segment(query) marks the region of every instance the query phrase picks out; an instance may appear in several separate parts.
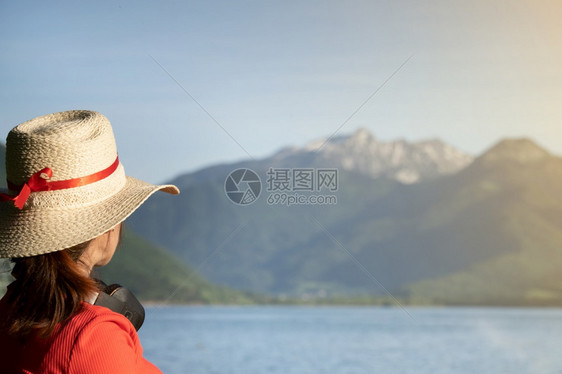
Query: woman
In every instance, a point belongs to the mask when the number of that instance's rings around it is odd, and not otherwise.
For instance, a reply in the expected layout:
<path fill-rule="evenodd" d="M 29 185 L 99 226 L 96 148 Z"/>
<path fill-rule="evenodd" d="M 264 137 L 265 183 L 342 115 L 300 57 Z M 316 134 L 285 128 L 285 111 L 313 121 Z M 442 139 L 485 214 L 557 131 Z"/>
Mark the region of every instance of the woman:
<path fill-rule="evenodd" d="M 106 308 L 94 304 L 100 290 L 97 282 L 90 275 L 93 267 L 105 265 L 111 260 L 120 237 L 121 223 L 152 194 L 159 190 L 174 194 L 180 193 L 176 186 L 170 185 L 155 186 L 127 176 L 119 160 L 111 125 L 103 115 L 89 111 L 70 111 L 39 117 L 19 125 L 9 132 L 6 144 L 6 168 L 9 192 L 0 194 L 0 257 L 11 258 L 14 263 L 12 274 L 15 279 L 0 302 L 0 373 L 161 373 L 156 367 L 144 359 L 136 331 L 127 318 Z"/>

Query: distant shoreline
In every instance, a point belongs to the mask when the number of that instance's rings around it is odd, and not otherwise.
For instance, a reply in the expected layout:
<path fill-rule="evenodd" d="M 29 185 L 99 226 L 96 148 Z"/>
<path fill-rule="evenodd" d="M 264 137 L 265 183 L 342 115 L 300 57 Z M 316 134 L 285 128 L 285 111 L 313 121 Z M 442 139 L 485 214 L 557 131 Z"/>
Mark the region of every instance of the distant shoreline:
<path fill-rule="evenodd" d="M 284 300 L 276 300 L 267 302 L 259 301 L 244 303 L 227 303 L 221 302 L 217 303 L 185 302 L 166 302 L 155 300 L 148 300 L 142 301 L 143 305 L 147 307 L 182 306 L 191 306 L 195 307 L 206 306 L 229 307 L 262 306 L 292 306 L 315 307 L 366 307 L 399 308 L 448 307 L 501 308 L 562 308 L 562 303 L 533 303 L 515 302 L 493 303 L 462 303 L 430 302 L 429 301 L 421 302 L 397 298 L 398 303 L 385 297 L 358 301 L 357 298 L 348 298 L 307 300 L 305 301 L 296 299 Z"/>

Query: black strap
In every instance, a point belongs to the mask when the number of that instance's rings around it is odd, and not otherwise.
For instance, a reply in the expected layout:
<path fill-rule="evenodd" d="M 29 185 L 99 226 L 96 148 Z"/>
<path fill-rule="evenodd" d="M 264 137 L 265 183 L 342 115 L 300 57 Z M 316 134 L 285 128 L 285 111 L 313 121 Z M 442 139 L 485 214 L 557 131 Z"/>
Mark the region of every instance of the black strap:
<path fill-rule="evenodd" d="M 134 295 L 127 289 L 116 284 L 105 287 L 99 294 L 94 304 L 95 305 L 104 306 L 117 313 L 124 315 L 133 325 L 138 332 L 143 323 L 145 318 L 145 311 L 142 305 Z"/>

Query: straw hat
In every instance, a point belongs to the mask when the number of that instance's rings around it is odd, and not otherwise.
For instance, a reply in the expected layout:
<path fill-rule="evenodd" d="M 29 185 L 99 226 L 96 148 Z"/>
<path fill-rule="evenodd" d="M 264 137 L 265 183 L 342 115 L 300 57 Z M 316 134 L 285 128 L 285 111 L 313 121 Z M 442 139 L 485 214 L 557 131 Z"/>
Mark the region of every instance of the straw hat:
<path fill-rule="evenodd" d="M 159 190 L 174 194 L 180 193 L 174 185 L 153 185 L 125 175 L 124 169 L 119 161 L 113 132 L 109 121 L 102 114 L 90 111 L 69 111 L 39 117 L 21 124 L 10 131 L 6 143 L 6 167 L 8 190 L 0 194 L 0 257 L 26 257 L 63 250 L 99 236 L 123 221 L 139 207 L 150 195 Z"/>

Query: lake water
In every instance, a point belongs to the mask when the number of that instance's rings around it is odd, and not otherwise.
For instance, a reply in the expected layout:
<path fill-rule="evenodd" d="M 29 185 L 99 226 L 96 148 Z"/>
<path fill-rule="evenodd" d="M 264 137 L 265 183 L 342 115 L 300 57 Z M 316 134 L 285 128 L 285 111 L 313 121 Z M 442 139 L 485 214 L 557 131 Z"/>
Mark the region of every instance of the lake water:
<path fill-rule="evenodd" d="M 194 307 L 172 306 L 147 308 L 147 319 L 139 334 L 147 358 L 154 363 L 166 374 L 219 374 L 268 374 L 283 373 L 313 374 L 410 373 L 421 374 L 454 373 L 562 373 L 562 309 L 472 308 L 409 308 L 405 311 L 399 308 L 365 307 Z"/>

